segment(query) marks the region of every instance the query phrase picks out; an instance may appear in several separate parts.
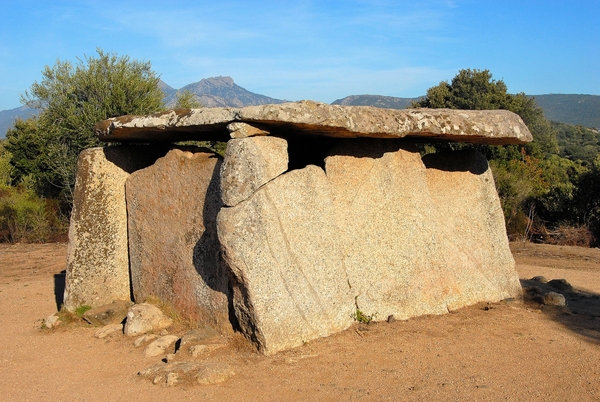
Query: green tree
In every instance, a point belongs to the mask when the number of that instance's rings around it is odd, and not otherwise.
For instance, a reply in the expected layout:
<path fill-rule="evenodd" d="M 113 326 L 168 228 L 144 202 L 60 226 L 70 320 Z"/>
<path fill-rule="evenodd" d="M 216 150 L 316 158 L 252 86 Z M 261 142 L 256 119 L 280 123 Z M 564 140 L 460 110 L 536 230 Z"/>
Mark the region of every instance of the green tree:
<path fill-rule="evenodd" d="M 506 86 L 502 80 L 498 81 L 492 79 L 492 74 L 487 70 L 482 71 L 478 70 L 465 69 L 460 71 L 453 79 L 451 83 L 444 81 L 437 86 L 428 89 L 426 96 L 421 100 L 413 103 L 413 107 L 442 108 L 446 108 L 468 110 L 485 110 L 506 109 L 509 102 L 509 97 Z"/>
<path fill-rule="evenodd" d="M 12 154 L 6 150 L 4 145 L 6 141 L 0 141 L 0 186 L 9 186 L 12 182 L 12 178 L 14 174 L 14 168 L 11 164 Z"/>
<path fill-rule="evenodd" d="M 576 193 L 574 197 L 573 210 L 576 215 L 578 222 L 588 226 L 593 233 L 596 239 L 596 246 L 600 241 L 600 157 L 597 157 L 586 172 L 580 175 L 577 184 Z"/>
<path fill-rule="evenodd" d="M 512 111 L 520 116 L 531 132 L 534 138 L 534 142 L 524 146 L 528 154 L 539 158 L 557 152 L 558 148 L 555 132 L 550 122 L 545 119 L 542 109 L 536 104 L 534 100 L 521 93 L 515 95 L 509 94 L 506 84 L 501 80 L 494 80 L 489 70 L 465 69 L 460 71 L 449 83 L 444 81 L 428 90 L 426 96 L 421 100 L 413 103 L 410 107 L 443 108 L 470 110 L 492 110 L 503 109 Z M 518 157 L 520 153 L 520 147 L 513 146 L 501 148 L 495 147 L 478 147 L 491 159 L 502 159 L 509 160 Z"/>
<path fill-rule="evenodd" d="M 150 62 L 142 62 L 97 49 L 97 57 L 86 56 L 75 63 L 58 60 L 53 67 L 46 66 L 42 73 L 42 82 L 34 82 L 29 90 L 24 93 L 21 100 L 24 104 L 39 110 L 39 116 L 30 122 L 19 122 L 7 134 L 8 141 L 7 148 L 13 155 L 13 162 L 16 172 L 15 177 L 17 181 L 22 177 L 30 174 L 34 176 L 39 191 L 45 196 L 55 197 L 59 196 L 70 202 L 74 183 L 77 157 L 83 149 L 99 145 L 93 129 L 96 123 L 107 118 L 130 114 L 143 115 L 164 109 L 163 94 L 158 85 L 160 77 L 152 70 Z"/>
<path fill-rule="evenodd" d="M 505 217 L 508 234 L 512 237 L 527 237 L 531 229 L 531 223 L 535 210 L 535 198 L 547 194 L 547 183 L 544 179 L 539 159 L 524 154 L 522 159 L 515 159 L 507 161 L 499 160 L 491 160 L 490 164 Z"/>
<path fill-rule="evenodd" d="M 175 103 L 174 108 L 177 109 L 183 108 L 186 109 L 194 109 L 204 107 L 198 100 L 195 94 L 187 90 L 183 90 L 176 93 Z"/>

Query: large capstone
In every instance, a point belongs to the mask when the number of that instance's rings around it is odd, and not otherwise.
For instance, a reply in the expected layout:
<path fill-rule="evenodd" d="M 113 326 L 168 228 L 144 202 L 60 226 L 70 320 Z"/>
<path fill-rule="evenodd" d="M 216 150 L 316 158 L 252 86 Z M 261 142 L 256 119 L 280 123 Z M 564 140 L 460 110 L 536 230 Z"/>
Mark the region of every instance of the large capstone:
<path fill-rule="evenodd" d="M 311 101 L 301 101 L 292 103 L 229 108 L 178 109 L 147 116 L 123 116 L 102 121 L 96 127 L 96 134 L 102 141 L 146 141 L 225 140 L 232 138 L 250 135 L 315 135 L 339 138 L 416 138 L 432 141 L 440 140 L 487 144 L 517 144 L 532 141 L 532 136 L 519 116 L 506 110 L 392 109 L 383 109 L 371 107 L 330 105 Z M 254 130 L 240 129 L 238 125 L 230 123 L 250 123 Z"/>

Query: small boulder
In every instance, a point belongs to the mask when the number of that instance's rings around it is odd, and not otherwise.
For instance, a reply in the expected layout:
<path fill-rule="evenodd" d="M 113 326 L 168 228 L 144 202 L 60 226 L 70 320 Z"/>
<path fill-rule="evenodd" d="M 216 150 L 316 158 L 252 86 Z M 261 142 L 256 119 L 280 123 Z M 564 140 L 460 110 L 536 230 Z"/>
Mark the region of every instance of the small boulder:
<path fill-rule="evenodd" d="M 128 310 L 134 304 L 128 300 L 116 300 L 109 304 L 97 307 L 87 311 L 83 315 L 83 319 L 94 326 L 105 326 L 109 324 L 120 324 L 127 316 Z"/>
<path fill-rule="evenodd" d="M 179 374 L 177 373 L 168 373 L 166 377 L 166 385 L 170 387 L 173 386 L 177 385 L 178 382 L 179 384 Z"/>
<path fill-rule="evenodd" d="M 175 335 L 167 335 L 159 338 L 154 341 L 147 346 L 144 352 L 144 357 L 155 357 L 164 354 L 167 349 L 180 338 Z"/>
<path fill-rule="evenodd" d="M 203 362 L 172 362 L 165 364 L 160 364 L 146 369 L 139 372 L 138 375 L 151 381 L 155 384 L 165 384 L 168 386 L 190 384 L 194 383 L 204 385 L 220 383 L 235 375 L 235 372 L 228 363 L 222 362 L 213 362 L 209 363 Z"/>
<path fill-rule="evenodd" d="M 97 338 L 102 339 L 114 333 L 118 332 L 123 333 L 123 325 L 119 323 L 112 323 L 114 324 L 109 324 L 99 329 L 94 335 Z"/>
<path fill-rule="evenodd" d="M 571 284 L 565 279 L 553 279 L 546 284 L 551 287 L 560 291 L 573 291 L 573 288 Z"/>
<path fill-rule="evenodd" d="M 158 338 L 158 335 L 152 334 L 147 334 L 141 336 L 134 341 L 134 347 L 138 348 L 139 347 L 145 344 Z"/>
<path fill-rule="evenodd" d="M 203 328 L 198 328 L 191 330 L 184 334 L 181 338 L 181 347 L 184 347 L 185 345 L 199 343 L 207 340 L 212 338 L 216 338 L 221 337 L 219 333 L 213 329 L 209 327 L 201 327 Z"/>
<path fill-rule="evenodd" d="M 57 314 L 53 314 L 44 319 L 42 325 L 49 329 L 58 326 L 61 322 Z"/>
<path fill-rule="evenodd" d="M 231 377 L 235 375 L 235 371 L 226 363 L 212 363 L 206 365 L 199 370 L 195 377 L 198 384 L 203 385 L 211 385 L 221 383 L 225 381 Z"/>
<path fill-rule="evenodd" d="M 566 300 L 564 296 L 562 294 L 554 292 L 549 292 L 543 296 L 543 304 L 545 305 L 558 306 L 566 306 Z"/>
<path fill-rule="evenodd" d="M 225 343 L 213 343 L 211 344 L 202 344 L 194 345 L 189 348 L 189 352 L 192 357 L 195 358 L 208 355 L 209 354 L 216 350 L 226 347 L 228 345 Z"/>
<path fill-rule="evenodd" d="M 536 276 L 532 278 L 531 277 L 530 281 L 537 282 L 543 284 L 544 284 L 548 283 L 548 279 L 543 276 Z"/>
<path fill-rule="evenodd" d="M 165 316 L 163 312 L 155 306 L 147 303 L 133 305 L 128 311 L 124 331 L 125 335 L 130 336 L 135 336 L 151 332 L 159 331 L 169 327 L 173 324 L 173 320 Z"/>

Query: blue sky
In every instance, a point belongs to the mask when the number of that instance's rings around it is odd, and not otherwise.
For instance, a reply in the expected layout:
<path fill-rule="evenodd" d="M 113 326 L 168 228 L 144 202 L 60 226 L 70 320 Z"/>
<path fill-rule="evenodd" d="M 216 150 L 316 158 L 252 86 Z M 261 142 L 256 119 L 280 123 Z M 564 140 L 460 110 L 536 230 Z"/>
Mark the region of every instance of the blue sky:
<path fill-rule="evenodd" d="M 512 93 L 542 94 L 559 93 L 600 94 L 600 1 L 459 0 L 405 1 L 372 0 L 295 1 L 126 1 L 34 1 L 0 0 L 3 17 L 0 26 L 0 111 L 20 106 L 19 95 L 40 79 L 44 65 L 54 65 L 57 59 L 75 61 L 78 57 L 94 55 L 96 48 L 150 62 L 163 81 L 175 88 L 213 76 L 230 75 L 237 84 L 253 92 L 288 100 L 310 99 L 325 102 L 355 94 L 373 94 L 404 97 L 424 95 L 428 88 L 452 77 L 462 68 L 490 69 L 495 79 L 503 79 Z"/>

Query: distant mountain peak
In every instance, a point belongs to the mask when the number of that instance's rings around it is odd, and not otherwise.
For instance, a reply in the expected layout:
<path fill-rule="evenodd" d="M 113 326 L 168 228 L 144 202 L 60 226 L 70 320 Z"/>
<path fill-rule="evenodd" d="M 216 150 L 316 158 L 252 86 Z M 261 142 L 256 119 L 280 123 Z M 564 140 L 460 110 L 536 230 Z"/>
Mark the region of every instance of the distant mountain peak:
<path fill-rule="evenodd" d="M 161 80 L 159 80 L 158 87 L 165 92 L 170 91 L 174 91 L 175 89 L 170 86 L 163 81 Z"/>
<path fill-rule="evenodd" d="M 285 101 L 254 93 L 253 93 L 237 85 L 231 77 L 227 76 L 219 76 L 206 78 L 194 83 L 189 84 L 179 89 L 172 92 L 165 91 L 165 97 L 167 105 L 174 104 L 177 92 L 186 91 L 193 93 L 201 104 L 207 107 L 238 107 L 267 104 L 278 104 Z"/>
<path fill-rule="evenodd" d="M 219 76 L 215 77 L 210 77 L 205 79 L 201 79 L 200 83 L 204 83 L 213 85 L 218 86 L 226 85 L 227 86 L 232 86 L 236 85 L 233 79 L 229 76 Z"/>

